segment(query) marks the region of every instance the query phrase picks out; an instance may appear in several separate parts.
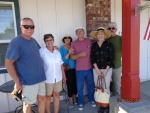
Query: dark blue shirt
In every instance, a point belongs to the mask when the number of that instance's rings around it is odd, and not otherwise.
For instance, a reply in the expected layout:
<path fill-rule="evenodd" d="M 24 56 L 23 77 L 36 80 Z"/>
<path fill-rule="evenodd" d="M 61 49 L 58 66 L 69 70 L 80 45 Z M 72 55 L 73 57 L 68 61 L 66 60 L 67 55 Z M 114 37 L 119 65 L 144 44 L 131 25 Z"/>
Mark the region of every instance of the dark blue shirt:
<path fill-rule="evenodd" d="M 43 66 L 41 58 L 39 52 L 40 47 L 36 41 L 35 39 L 31 38 L 31 40 L 28 40 L 22 37 L 22 36 L 18 36 L 12 40 L 9 45 L 7 51 L 6 55 L 6 59 L 13 60 L 15 60 L 14 65 L 18 76 L 20 80 L 20 84 L 25 85 L 32 85 L 46 80 L 46 76 L 45 75 Z"/>

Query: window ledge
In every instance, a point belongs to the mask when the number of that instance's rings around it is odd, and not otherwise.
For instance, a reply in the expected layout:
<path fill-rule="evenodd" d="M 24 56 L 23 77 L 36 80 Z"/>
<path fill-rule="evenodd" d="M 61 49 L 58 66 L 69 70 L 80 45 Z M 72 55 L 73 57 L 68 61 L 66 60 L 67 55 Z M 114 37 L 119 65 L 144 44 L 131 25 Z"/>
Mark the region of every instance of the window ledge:
<path fill-rule="evenodd" d="M 0 74 L 8 73 L 6 68 L 0 68 Z"/>

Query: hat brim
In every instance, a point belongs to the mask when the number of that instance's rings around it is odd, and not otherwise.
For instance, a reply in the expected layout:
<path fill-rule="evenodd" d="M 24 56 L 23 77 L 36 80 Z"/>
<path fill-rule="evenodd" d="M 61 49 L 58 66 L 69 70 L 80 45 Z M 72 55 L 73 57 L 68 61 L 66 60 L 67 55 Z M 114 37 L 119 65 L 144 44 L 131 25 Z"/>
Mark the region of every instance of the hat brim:
<path fill-rule="evenodd" d="M 69 42 L 72 42 L 72 38 L 70 35 L 66 35 L 62 38 L 62 42 L 65 43 L 64 41 L 66 37 L 70 37 L 69 38 L 71 41 Z"/>
<path fill-rule="evenodd" d="M 111 37 L 111 32 L 108 30 L 103 30 L 105 31 L 101 30 L 103 31 L 92 31 L 90 34 L 91 37 L 93 38 L 97 38 L 97 33 L 100 32 L 104 32 L 105 36 L 106 36 L 105 39 L 107 39 Z"/>
<path fill-rule="evenodd" d="M 83 27 L 78 27 L 74 30 L 76 31 L 80 29 L 85 30 L 85 28 Z"/>

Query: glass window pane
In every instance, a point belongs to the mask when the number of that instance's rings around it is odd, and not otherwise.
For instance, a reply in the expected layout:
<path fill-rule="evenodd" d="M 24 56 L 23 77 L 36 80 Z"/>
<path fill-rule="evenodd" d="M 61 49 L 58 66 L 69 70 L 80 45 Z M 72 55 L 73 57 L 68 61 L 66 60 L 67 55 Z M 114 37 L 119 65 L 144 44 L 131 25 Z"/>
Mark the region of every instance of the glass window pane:
<path fill-rule="evenodd" d="M 4 66 L 5 56 L 7 49 L 8 43 L 0 43 L 0 68 L 3 68 Z"/>
<path fill-rule="evenodd" d="M 15 33 L 14 22 L 13 11 L 12 4 L 0 4 L 0 40 L 10 40 L 15 37 Z"/>

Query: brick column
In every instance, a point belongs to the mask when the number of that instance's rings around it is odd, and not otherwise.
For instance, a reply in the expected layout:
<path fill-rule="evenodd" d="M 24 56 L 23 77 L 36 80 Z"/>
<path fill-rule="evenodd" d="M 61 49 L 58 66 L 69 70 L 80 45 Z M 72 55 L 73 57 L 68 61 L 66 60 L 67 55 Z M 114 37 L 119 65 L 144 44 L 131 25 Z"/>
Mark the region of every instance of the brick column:
<path fill-rule="evenodd" d="M 106 27 L 107 25 L 111 20 L 111 0 L 86 0 L 86 18 L 87 34 L 89 34 L 92 30 L 96 30 L 98 27 L 103 26 L 101 27 Z"/>
<path fill-rule="evenodd" d="M 139 69 L 139 54 L 140 47 L 139 49 L 140 35 L 140 15 L 135 16 L 134 13 L 135 6 L 140 3 L 140 0 L 122 0 L 122 69 L 122 74 L 121 83 L 122 89 L 121 94 L 122 92 L 122 98 L 127 100 L 130 99 L 132 100 L 133 99 L 137 100 L 140 99 L 140 86 Z"/>

